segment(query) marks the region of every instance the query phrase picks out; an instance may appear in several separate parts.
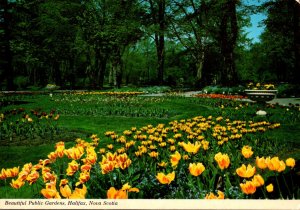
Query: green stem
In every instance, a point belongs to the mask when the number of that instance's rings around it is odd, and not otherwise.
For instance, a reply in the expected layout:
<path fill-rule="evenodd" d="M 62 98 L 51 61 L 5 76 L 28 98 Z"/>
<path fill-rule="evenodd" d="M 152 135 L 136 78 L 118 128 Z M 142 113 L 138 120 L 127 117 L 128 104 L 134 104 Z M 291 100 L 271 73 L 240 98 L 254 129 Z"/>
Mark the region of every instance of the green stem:
<path fill-rule="evenodd" d="M 291 199 L 292 195 L 286 181 L 284 175 L 282 175 L 284 182 L 289 194 L 289 195 Z"/>
<path fill-rule="evenodd" d="M 267 197 L 265 187 L 262 186 L 261 188 L 265 199 L 267 199 Z"/>
<path fill-rule="evenodd" d="M 275 178 L 276 178 L 276 182 L 279 190 L 280 196 L 282 198 L 283 200 L 283 198 L 280 187 L 277 175 Z"/>
<path fill-rule="evenodd" d="M 6 179 L 4 179 L 5 185 L 4 183 L 5 189 L 5 196 L 7 199 L 7 190 L 6 181 L 7 183 Z"/>
<path fill-rule="evenodd" d="M 292 174 L 291 172 L 289 173 L 290 175 L 292 185 L 290 186 L 294 186 Z M 293 192 L 293 189 L 292 190 Z"/>

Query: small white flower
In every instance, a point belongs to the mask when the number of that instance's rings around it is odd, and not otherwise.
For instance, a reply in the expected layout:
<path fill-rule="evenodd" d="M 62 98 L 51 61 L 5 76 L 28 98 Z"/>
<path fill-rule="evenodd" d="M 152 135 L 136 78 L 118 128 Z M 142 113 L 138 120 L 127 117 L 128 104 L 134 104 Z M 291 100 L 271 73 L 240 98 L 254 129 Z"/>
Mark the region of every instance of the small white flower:
<path fill-rule="evenodd" d="M 51 93 L 48 95 L 51 97 L 54 95 Z"/>
<path fill-rule="evenodd" d="M 263 116 L 265 116 L 267 114 L 266 111 L 260 110 L 256 112 L 256 115 Z"/>

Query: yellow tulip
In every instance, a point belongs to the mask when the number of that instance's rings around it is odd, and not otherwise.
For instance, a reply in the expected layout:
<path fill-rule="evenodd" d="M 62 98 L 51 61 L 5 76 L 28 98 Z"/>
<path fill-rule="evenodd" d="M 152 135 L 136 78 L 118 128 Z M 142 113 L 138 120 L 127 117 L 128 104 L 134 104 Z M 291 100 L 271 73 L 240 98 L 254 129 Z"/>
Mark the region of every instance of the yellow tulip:
<path fill-rule="evenodd" d="M 286 159 L 285 164 L 286 162 L 286 166 L 288 166 L 292 168 L 294 168 L 295 164 L 296 164 L 295 159 L 291 158 L 287 158 L 289 159 Z"/>
<path fill-rule="evenodd" d="M 210 193 L 206 195 L 205 199 L 224 199 L 225 197 L 224 193 L 222 191 L 218 190 L 218 195 L 217 197 L 214 193 L 210 192 Z"/>
<path fill-rule="evenodd" d="M 285 162 L 281 160 L 279 163 L 279 167 L 277 171 L 280 172 L 284 171 L 286 167 Z"/>
<path fill-rule="evenodd" d="M 167 165 L 167 163 L 163 161 L 164 162 L 158 163 L 158 166 L 162 167 L 166 167 Z"/>
<path fill-rule="evenodd" d="M 284 161 L 280 161 L 278 157 L 274 157 L 270 159 L 271 158 L 268 158 L 266 159 L 266 163 L 269 169 L 269 170 L 276 171 L 280 172 L 285 170 L 286 167 Z"/>
<path fill-rule="evenodd" d="M 242 150 L 242 155 L 246 158 L 250 158 L 253 154 L 252 148 L 249 146 L 247 145 L 243 147 Z"/>
<path fill-rule="evenodd" d="M 270 184 L 267 186 L 266 187 L 267 192 L 273 192 L 274 189 L 273 184 Z"/>
<path fill-rule="evenodd" d="M 230 160 L 228 155 L 227 154 L 223 154 L 220 152 L 218 153 L 214 156 L 215 161 L 218 163 L 218 164 L 221 170 L 228 168 L 230 164 Z"/>
<path fill-rule="evenodd" d="M 56 143 L 56 147 L 55 145 L 56 150 L 55 153 L 56 153 L 58 157 L 62 158 L 64 155 L 65 146 L 64 142 L 61 141 L 61 142 Z M 50 157 L 49 159 L 51 159 Z"/>
<path fill-rule="evenodd" d="M 173 172 L 166 175 L 163 173 L 158 173 L 156 177 L 161 184 L 170 184 L 175 178 L 175 171 L 173 171 Z"/>
<path fill-rule="evenodd" d="M 198 176 L 202 174 L 205 169 L 204 165 L 201 163 L 196 163 L 198 164 L 194 163 L 190 163 L 189 165 L 189 169 L 190 173 L 194 176 Z"/>
<path fill-rule="evenodd" d="M 152 151 L 150 154 L 149 152 L 149 156 L 155 158 L 157 158 L 159 154 L 158 152 Z"/>
<path fill-rule="evenodd" d="M 246 178 L 252 177 L 255 174 L 256 170 L 255 166 L 252 167 L 249 163 L 247 167 L 246 167 L 243 163 L 241 167 L 236 169 L 236 173 L 241 177 Z"/>
<path fill-rule="evenodd" d="M 171 155 L 171 159 L 170 159 L 172 167 L 173 167 L 177 166 L 181 158 L 181 154 L 177 151 L 175 153 Z"/>
<path fill-rule="evenodd" d="M 139 189 L 137 188 L 133 188 L 127 183 L 123 185 L 121 190 L 124 190 L 130 192 L 139 192 Z"/>
<path fill-rule="evenodd" d="M 196 154 L 199 150 L 201 146 L 201 143 L 197 141 L 197 142 L 194 143 L 196 144 L 191 144 L 193 143 L 189 142 L 186 144 L 185 142 L 181 142 L 183 143 L 181 144 L 185 151 L 191 153 Z"/>
<path fill-rule="evenodd" d="M 256 164 L 258 168 L 263 169 L 267 168 L 267 166 L 265 158 L 263 156 L 262 158 L 256 157 Z"/>
<path fill-rule="evenodd" d="M 61 186 L 60 187 L 60 192 L 63 197 L 68 198 L 70 197 L 72 193 L 71 189 L 68 184 L 66 184 Z"/>
<path fill-rule="evenodd" d="M 84 153 L 84 151 L 83 147 L 79 147 L 75 148 L 71 148 L 64 151 L 68 158 L 71 159 L 77 160 L 81 158 Z"/>

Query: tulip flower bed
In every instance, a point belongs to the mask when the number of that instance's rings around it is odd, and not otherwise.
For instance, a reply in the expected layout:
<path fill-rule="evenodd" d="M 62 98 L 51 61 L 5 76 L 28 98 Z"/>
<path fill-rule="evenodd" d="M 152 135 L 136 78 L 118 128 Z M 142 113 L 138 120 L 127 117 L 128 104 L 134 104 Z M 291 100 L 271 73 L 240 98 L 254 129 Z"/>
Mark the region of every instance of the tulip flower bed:
<path fill-rule="evenodd" d="M 134 95 L 126 97 L 85 94 L 55 94 L 51 97 L 43 95 L 36 99 L 23 97 L 32 103 L 24 104 L 25 110 L 41 104 L 49 117 L 54 106 L 57 111 L 52 113 L 51 120 L 59 115 L 60 129 L 64 129 L 76 122 L 76 127 L 95 121 L 100 124 L 94 130 L 96 134 L 78 138 L 71 142 L 67 142 L 63 139 L 57 139 L 57 143 L 49 143 L 51 149 L 40 158 L 18 165 L 0 168 L 0 198 L 105 198 L 204 199 L 300 199 L 298 156 L 288 151 L 297 151 L 297 143 L 277 141 L 276 138 L 293 137 L 300 120 L 299 107 L 282 107 L 275 105 L 266 108 L 269 114 L 263 118 L 255 115 L 256 105 L 237 101 L 218 99 L 170 97 L 142 97 Z M 34 122 L 39 119 L 34 113 L 25 111 L 28 115 L 21 114 L 25 119 L 32 118 Z M 116 122 L 114 126 L 109 128 L 104 126 L 102 119 Z M 1 120 L 5 123 L 11 106 L 0 112 L 5 114 Z M 96 133 L 102 124 L 101 132 Z M 131 126 L 134 120 L 137 126 Z M 283 132 L 283 128 L 292 132 Z M 32 154 L 33 149 L 27 148 Z M 166 113 L 161 116 L 159 112 Z"/>
<path fill-rule="evenodd" d="M 230 100 L 240 99 L 247 98 L 246 96 L 238 95 L 234 95 L 218 94 L 196 94 L 195 97 L 204 98 L 220 99 L 232 99 Z"/>
<path fill-rule="evenodd" d="M 17 193 L 21 187 L 36 193 L 35 197 L 56 198 L 206 198 L 210 199 L 239 198 L 292 198 L 298 195 L 296 186 L 291 183 L 296 175 L 294 169 L 296 161 L 292 158 L 282 159 L 276 156 L 267 140 L 263 138 L 263 134 L 279 127 L 279 123 L 245 121 L 224 119 L 223 117 L 199 116 L 191 119 L 172 121 L 168 124 L 148 125 L 138 129 L 134 127 L 119 134 L 113 131 L 107 131 L 105 135 L 109 140 L 109 144 L 100 146 L 101 140 L 96 135 L 92 135 L 89 140 L 77 139 L 73 147 L 66 148 L 64 142 L 56 143 L 55 150 L 46 157 L 35 164 L 29 163 L 19 167 L 2 169 L 0 179 L 11 185 Z"/>
<path fill-rule="evenodd" d="M 56 122 L 59 118 L 59 114 L 56 114 L 54 109 L 48 113 L 47 113 L 39 109 L 33 110 L 28 111 L 23 108 L 16 109 L 8 110 L 1 113 L 0 111 L 0 130 L 1 128 L 0 139 L 1 145 L 6 145 L 5 139 L 16 140 L 13 142 L 17 144 L 21 141 L 25 139 L 31 138 L 38 136 L 43 138 L 55 135 L 58 131 L 57 124 Z"/>

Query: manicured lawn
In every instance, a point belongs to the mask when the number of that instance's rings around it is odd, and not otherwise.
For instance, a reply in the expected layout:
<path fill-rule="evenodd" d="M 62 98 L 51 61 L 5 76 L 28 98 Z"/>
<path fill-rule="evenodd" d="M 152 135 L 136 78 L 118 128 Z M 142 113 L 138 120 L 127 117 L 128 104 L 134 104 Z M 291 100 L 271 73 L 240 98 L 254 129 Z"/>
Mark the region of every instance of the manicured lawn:
<path fill-rule="evenodd" d="M 55 94 L 51 97 L 46 95 L 2 97 L 2 104 L 8 104 L 9 100 L 11 105 L 1 106 L 0 114 L 5 113 L 2 119 L 0 157 L 0 169 L 20 166 L 20 170 L 25 163 L 37 164 L 40 159 L 45 160 L 50 152 L 55 151 L 55 143 L 64 141 L 64 148 L 73 148 L 75 141 L 93 142 L 98 157 L 97 162 L 93 162 L 93 167 L 90 173 L 90 181 L 86 183 L 89 193 L 87 197 L 94 198 L 103 197 L 111 186 L 119 189 L 127 182 L 140 189 L 140 193 L 135 194 L 129 193 L 136 198 L 203 198 L 207 194 L 217 189 L 222 190 L 227 198 L 261 198 L 265 193 L 261 186 L 255 195 L 244 195 L 239 188 L 239 182 L 243 180 L 238 178 L 235 171 L 242 163 L 254 165 L 256 156 L 273 157 L 278 156 L 281 161 L 292 157 L 298 162 L 291 172 L 287 167 L 285 174 L 290 173 L 298 179 L 300 152 L 300 116 L 299 107 L 282 107 L 278 106 L 264 107 L 254 104 L 223 99 L 189 98 L 173 96 L 155 97 L 133 96 L 122 96 Z M 109 151 L 121 154 L 126 151 L 132 165 L 123 170 L 119 168 L 107 174 L 103 172 L 105 165 L 103 157 L 107 155 Z M 215 162 L 214 157 L 218 152 L 227 153 L 230 158 L 230 166 L 227 172 L 219 169 Z M 160 184 L 156 177 L 158 172 L 170 173 L 175 170 L 177 179 L 169 185 Z M 202 176 L 195 178 L 189 174 L 189 163 L 203 163 L 206 169 Z M 208 148 L 195 153 L 188 152 L 180 142 L 198 144 L 197 141 L 202 142 L 201 148 L 205 148 L 205 141 L 209 142 Z M 0 197 L 19 197 L 12 188 L 5 186 L 0 180 L 0 185 L 5 191 L 0 191 Z M 175 151 L 179 151 L 182 156 L 178 167 L 171 167 L 169 161 L 170 157 Z M 21 195 L 25 197 L 42 197 L 38 192 L 45 184 L 40 180 L 34 190 Z M 246 145 L 250 145 L 254 152 L 253 157 L 245 159 L 241 154 L 241 148 Z M 277 192 L 268 198 L 299 196 L 297 182 L 291 193 L 282 195 Z M 257 168 L 257 173 L 261 173 L 268 184 L 276 174 L 272 170 L 268 172 Z M 267 116 L 256 116 L 255 113 L 259 107 L 269 112 Z M 59 162 L 65 166 L 69 159 L 63 156 L 63 160 L 54 162 L 53 168 L 57 168 Z M 235 132 L 243 134 L 238 140 L 227 140 Z M 139 153 L 144 144 L 147 152 L 139 158 Z M 175 138 L 176 143 L 171 151 L 172 144 L 169 140 Z M 142 133 L 153 143 L 146 143 Z M 93 133 L 101 139 L 94 142 Z M 283 176 L 279 176 L 279 183 L 283 182 Z M 156 165 L 164 163 L 168 165 L 164 167 Z M 23 190 L 32 188 L 26 184 Z M 73 178 L 70 185 L 74 186 L 75 182 Z M 182 135 L 177 140 L 176 133 Z M 229 177 L 223 180 L 222 174 Z M 188 159 L 183 162 L 184 154 Z M 27 126 L 24 131 L 21 126 Z M 127 139 L 122 144 L 122 138 Z M 105 133 L 110 130 L 113 134 Z M 196 124 L 200 130 L 196 130 Z M 109 149 L 110 144 L 113 148 Z"/>

